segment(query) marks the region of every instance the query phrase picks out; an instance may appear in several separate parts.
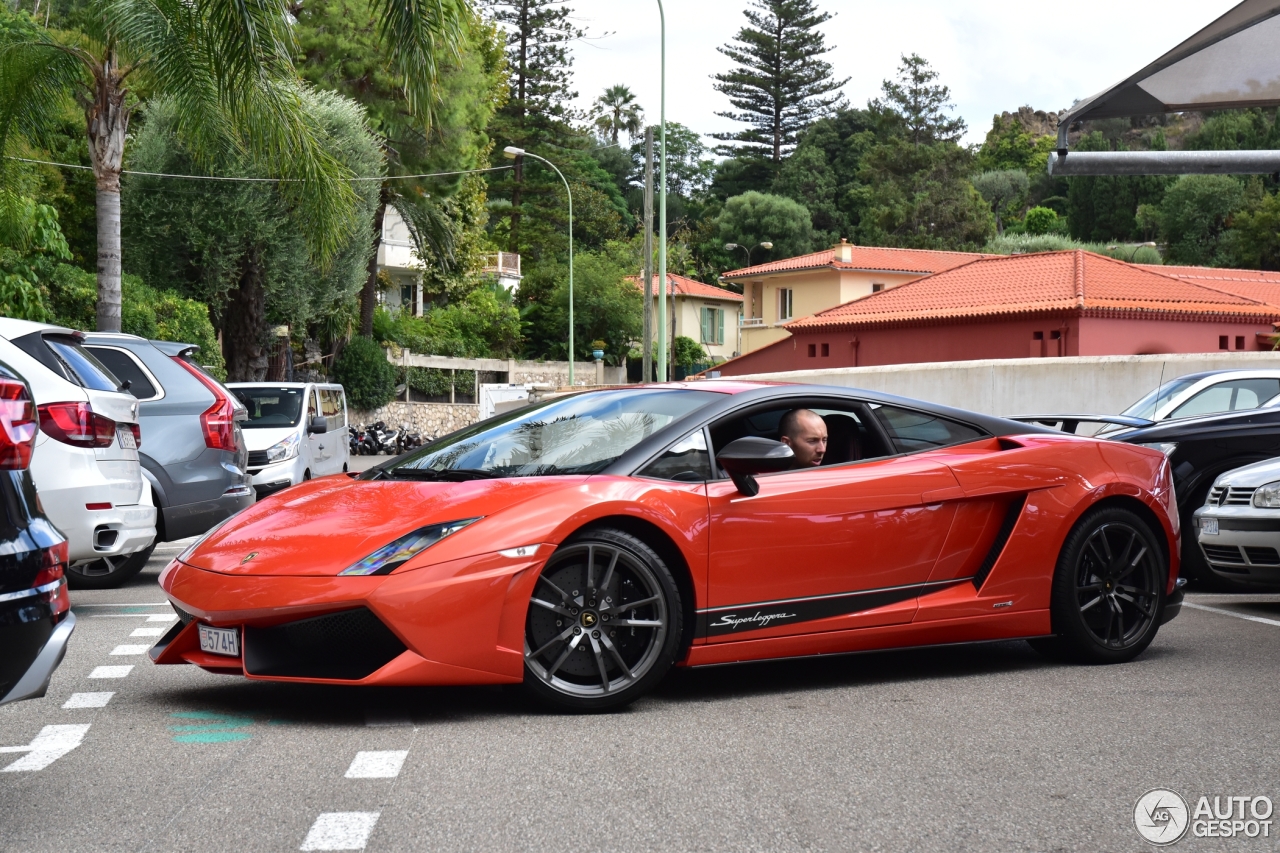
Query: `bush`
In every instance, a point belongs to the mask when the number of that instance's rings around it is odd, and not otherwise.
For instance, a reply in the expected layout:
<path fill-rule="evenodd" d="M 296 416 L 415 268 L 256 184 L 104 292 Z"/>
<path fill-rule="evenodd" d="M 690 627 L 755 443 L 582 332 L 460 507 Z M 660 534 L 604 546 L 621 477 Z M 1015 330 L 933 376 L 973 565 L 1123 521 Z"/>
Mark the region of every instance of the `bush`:
<path fill-rule="evenodd" d="M 445 369 L 410 367 L 402 370 L 402 379 L 416 395 L 431 397 L 448 397 L 452 383 L 456 392 L 470 396 L 473 392 L 476 379 L 474 370 L 458 370 L 455 376 Z"/>
<path fill-rule="evenodd" d="M 708 363 L 709 358 L 704 348 L 694 339 L 684 336 L 676 336 L 673 342 L 673 364 L 682 367 L 690 367 L 696 364 Z"/>
<path fill-rule="evenodd" d="M 1052 209 L 1044 207 L 1032 207 L 1027 213 L 1024 219 L 1025 230 L 1028 234 L 1037 235 L 1046 235 L 1056 230 L 1059 218 L 1057 213 Z"/>
<path fill-rule="evenodd" d="M 382 348 L 371 339 L 358 336 L 349 341 L 334 365 L 334 379 L 343 385 L 352 408 L 369 411 L 384 405 L 395 397 L 396 368 L 388 361 Z"/>

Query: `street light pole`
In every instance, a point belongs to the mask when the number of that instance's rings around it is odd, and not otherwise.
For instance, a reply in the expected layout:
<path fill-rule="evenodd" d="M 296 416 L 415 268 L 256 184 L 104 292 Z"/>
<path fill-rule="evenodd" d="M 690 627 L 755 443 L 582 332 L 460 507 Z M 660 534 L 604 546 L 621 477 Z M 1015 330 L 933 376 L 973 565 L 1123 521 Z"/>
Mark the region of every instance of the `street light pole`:
<path fill-rule="evenodd" d="M 667 164 L 665 112 L 665 13 L 662 0 L 657 0 L 660 14 L 661 33 L 660 96 L 660 186 L 659 213 L 659 284 L 658 375 L 658 381 L 663 382 L 667 381 L 667 319 L 666 315 L 667 287 Z"/>
<path fill-rule="evenodd" d="M 512 160 L 522 156 L 529 156 L 546 164 L 555 171 L 564 184 L 568 200 L 569 297 L 569 328 L 568 332 L 569 362 L 569 385 L 573 386 L 575 381 L 574 364 L 574 276 L 573 253 L 573 206 L 571 189 L 563 174 L 552 162 L 543 157 L 513 146 L 509 146 L 504 149 L 504 157 Z"/>
<path fill-rule="evenodd" d="M 763 248 L 767 250 L 772 250 L 774 243 L 767 241 L 758 243 L 755 247 L 749 247 L 734 243 L 726 243 L 724 246 L 725 251 L 729 251 L 733 249 L 742 249 L 746 254 L 749 268 L 752 265 L 751 260 L 751 253 L 754 248 Z"/>
<path fill-rule="evenodd" d="M 1158 248 L 1157 243 L 1153 242 L 1145 242 L 1134 245 L 1128 262 L 1133 263 L 1138 251 L 1143 248 Z M 1113 251 L 1121 248 L 1121 245 L 1108 246 L 1108 249 Z"/>

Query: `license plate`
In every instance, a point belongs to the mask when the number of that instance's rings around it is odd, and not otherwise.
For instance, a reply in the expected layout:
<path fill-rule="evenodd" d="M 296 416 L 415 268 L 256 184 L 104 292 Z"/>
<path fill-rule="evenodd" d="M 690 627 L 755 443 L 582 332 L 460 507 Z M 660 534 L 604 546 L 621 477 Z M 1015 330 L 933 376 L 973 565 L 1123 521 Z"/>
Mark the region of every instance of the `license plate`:
<path fill-rule="evenodd" d="M 122 449 L 136 449 L 137 447 L 134 435 L 130 428 L 124 427 L 117 430 L 118 441 Z"/>
<path fill-rule="evenodd" d="M 234 657 L 240 657 L 238 629 L 218 628 L 202 624 L 198 626 L 201 651 L 219 655 Z"/>
<path fill-rule="evenodd" d="M 1219 532 L 1219 521 L 1217 518 L 1203 517 L 1200 519 L 1201 525 L 1201 532 L 1206 535 L 1217 535 Z"/>

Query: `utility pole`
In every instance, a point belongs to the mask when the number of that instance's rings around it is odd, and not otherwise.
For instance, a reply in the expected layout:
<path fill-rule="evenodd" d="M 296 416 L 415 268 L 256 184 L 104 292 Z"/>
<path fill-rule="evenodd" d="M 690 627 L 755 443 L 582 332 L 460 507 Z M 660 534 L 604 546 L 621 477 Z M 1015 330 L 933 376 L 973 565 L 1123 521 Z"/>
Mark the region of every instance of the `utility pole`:
<path fill-rule="evenodd" d="M 642 368 L 643 382 L 652 382 L 654 378 L 652 361 L 653 357 L 653 204 L 654 197 L 653 188 L 654 171 L 653 166 L 653 127 L 647 127 L 645 133 L 644 234 L 644 246 L 643 287 Z"/>

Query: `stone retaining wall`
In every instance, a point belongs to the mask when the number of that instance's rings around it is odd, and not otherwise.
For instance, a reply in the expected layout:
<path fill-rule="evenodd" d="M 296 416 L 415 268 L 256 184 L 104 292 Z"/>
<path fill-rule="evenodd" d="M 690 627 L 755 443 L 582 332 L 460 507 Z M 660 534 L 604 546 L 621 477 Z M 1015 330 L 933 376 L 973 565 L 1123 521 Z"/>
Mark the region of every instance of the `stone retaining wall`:
<path fill-rule="evenodd" d="M 390 428 L 395 429 L 408 422 L 412 431 L 420 432 L 424 439 L 438 437 L 478 422 L 479 418 L 479 406 L 474 404 L 424 403 L 406 403 L 402 401 L 394 401 L 373 411 L 348 410 L 348 422 L 353 425 L 374 423 L 381 420 Z"/>

